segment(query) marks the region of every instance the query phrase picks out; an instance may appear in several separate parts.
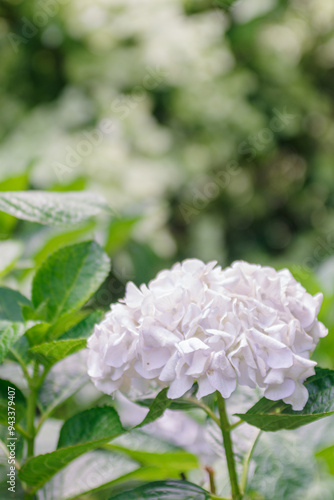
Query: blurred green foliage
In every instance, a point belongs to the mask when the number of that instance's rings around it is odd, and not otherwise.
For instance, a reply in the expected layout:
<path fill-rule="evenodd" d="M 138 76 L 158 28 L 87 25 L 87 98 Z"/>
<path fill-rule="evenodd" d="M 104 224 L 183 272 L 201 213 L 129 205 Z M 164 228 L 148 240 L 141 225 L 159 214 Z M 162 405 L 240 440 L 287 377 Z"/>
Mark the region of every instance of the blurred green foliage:
<path fill-rule="evenodd" d="M 224 267 L 237 258 L 281 268 L 287 266 L 310 293 L 324 292 L 325 298 L 320 317 L 332 333 L 321 341 L 314 356 L 322 366 L 334 368 L 334 166 L 334 5 L 332 0 L 194 0 L 44 0 L 3 0 L 0 5 L 0 191 L 39 189 L 54 191 L 87 190 L 103 194 L 118 215 L 113 221 L 103 217 L 77 225 L 74 229 L 51 228 L 18 220 L 0 212 L 0 260 L 5 254 L 4 242 L 24 242 L 23 254 L 1 278 L 1 284 L 29 293 L 33 267 L 39 266 L 48 254 L 65 245 L 93 238 L 102 244 L 114 262 L 110 274 L 89 305 L 103 310 L 123 295 L 126 281 L 147 282 L 157 271 L 184 257 L 215 259 Z M 331 447 L 321 460 L 331 457 Z"/>

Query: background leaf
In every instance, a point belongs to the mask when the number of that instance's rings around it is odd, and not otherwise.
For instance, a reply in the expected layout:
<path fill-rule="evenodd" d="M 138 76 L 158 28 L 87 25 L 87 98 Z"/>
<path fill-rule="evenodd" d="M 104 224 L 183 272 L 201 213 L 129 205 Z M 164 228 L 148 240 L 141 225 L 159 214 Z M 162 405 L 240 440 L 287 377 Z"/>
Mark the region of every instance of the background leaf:
<path fill-rule="evenodd" d="M 291 406 L 281 401 L 273 401 L 263 398 L 244 414 L 235 414 L 245 421 L 265 431 L 276 431 L 282 429 L 294 429 L 330 415 L 334 414 L 334 371 L 326 369 L 316 368 L 316 374 L 308 379 L 305 383 L 309 393 L 309 398 L 303 410 L 299 411 L 293 411 Z"/>
<path fill-rule="evenodd" d="M 0 287 L 0 320 L 6 320 L 10 321 L 17 322 L 23 321 L 23 317 L 21 311 L 21 305 L 31 305 L 30 301 L 19 292 L 5 287 Z"/>
<path fill-rule="evenodd" d="M 75 225 L 82 221 L 103 211 L 111 213 L 111 210 L 102 196 L 94 193 L 84 192 L 63 192 L 27 191 L 9 191 L 7 192 L 0 192 L 0 210 L 21 219 L 48 225 L 63 226 L 68 226 Z"/>
<path fill-rule="evenodd" d="M 98 288 L 105 279 L 108 274 L 110 266 L 110 260 L 103 250 L 97 243 L 92 241 L 85 242 L 62 248 L 50 256 L 43 264 L 36 274 L 33 282 L 32 299 L 33 304 L 36 309 L 45 304 L 41 313 L 42 319 L 48 322 L 53 322 L 64 314 L 72 312 L 82 306 Z"/>
<path fill-rule="evenodd" d="M 2 363 L 5 357 L 11 348 L 16 342 L 24 333 L 24 327 L 22 323 L 5 321 L 0 321 L 0 363 Z"/>
<path fill-rule="evenodd" d="M 194 454 L 181 450 L 176 450 L 172 452 L 156 453 L 126 448 L 118 445 L 111 444 L 106 446 L 107 450 L 115 451 L 124 454 L 137 461 L 144 466 L 149 466 L 153 465 L 167 470 L 168 471 L 174 471 L 183 472 L 195 469 L 199 467 L 198 459 Z"/>
<path fill-rule="evenodd" d="M 20 257 L 22 253 L 23 249 L 22 243 L 12 240 L 8 240 L 0 242 L 0 257 L 1 255 L 0 264 L 0 277 L 8 273 L 14 266 L 17 261 Z"/>

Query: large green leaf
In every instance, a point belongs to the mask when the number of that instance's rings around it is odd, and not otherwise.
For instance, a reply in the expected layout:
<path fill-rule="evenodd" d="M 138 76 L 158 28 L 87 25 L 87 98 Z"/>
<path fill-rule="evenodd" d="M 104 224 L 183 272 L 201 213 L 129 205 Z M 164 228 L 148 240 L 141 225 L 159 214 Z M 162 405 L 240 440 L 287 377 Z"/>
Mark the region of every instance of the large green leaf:
<path fill-rule="evenodd" d="M 48 368 L 68 356 L 86 347 L 86 339 L 71 339 L 67 340 L 61 340 L 44 343 L 30 348 L 28 352 L 31 357 Z"/>
<path fill-rule="evenodd" d="M 167 500 L 210 500 L 210 494 L 198 486 L 186 481 L 161 481 L 157 482 L 152 482 L 129 491 L 124 492 L 118 495 L 111 497 L 110 500 Z"/>
<path fill-rule="evenodd" d="M 172 400 L 167 398 L 168 388 L 163 388 L 158 394 L 151 404 L 148 413 L 142 422 L 135 427 L 141 427 L 150 423 L 161 417 L 166 409 L 170 406 Z"/>
<path fill-rule="evenodd" d="M 5 357 L 11 348 L 16 342 L 24 333 L 24 324 L 17 322 L 4 321 L 0 321 L 0 363 L 2 363 Z"/>
<path fill-rule="evenodd" d="M 17 322 L 23 321 L 21 310 L 21 305 L 30 305 L 30 301 L 20 293 L 16 291 L 9 288 L 4 287 L 0 287 L 0 320 L 5 320 Z"/>
<path fill-rule="evenodd" d="M 50 256 L 43 264 L 36 274 L 33 282 L 32 301 L 35 308 L 40 310 L 41 319 L 47 322 L 54 322 L 60 317 L 77 309 L 85 303 L 98 288 L 105 279 L 108 274 L 110 266 L 110 260 L 101 247 L 93 241 L 89 241 L 62 248 Z"/>
<path fill-rule="evenodd" d="M 58 192 L 32 191 L 8 191 L 6 192 L 0 192 L 0 210 L 21 219 L 48 225 L 59 226 L 70 226 L 75 225 L 88 218 L 96 215 L 102 211 L 111 213 L 111 209 L 107 204 L 103 197 L 95 193 L 83 192 Z"/>
<path fill-rule="evenodd" d="M 303 410 L 299 411 L 293 411 L 291 406 L 281 401 L 273 401 L 263 398 L 244 414 L 236 414 L 244 421 L 265 431 L 277 431 L 283 429 L 294 429 L 330 415 L 334 414 L 334 371 L 326 369 L 316 368 L 316 374 L 305 381 L 309 394 L 309 398 Z"/>
<path fill-rule="evenodd" d="M 83 454 L 107 443 L 112 439 L 125 432 L 122 426 L 117 413 L 112 407 L 104 407 L 88 410 L 76 415 L 64 423 L 61 430 L 57 450 L 53 452 L 33 457 L 29 459 L 24 463 L 19 472 L 19 476 L 21 480 L 32 486 L 35 491 L 45 484 L 51 477 L 73 460 Z"/>
<path fill-rule="evenodd" d="M 18 422 L 22 419 L 25 413 L 26 406 L 27 402 L 22 392 L 16 385 L 11 382 L 7 380 L 0 379 L 0 424 L 4 425 L 8 424 L 8 408 L 12 406 L 15 410 L 15 421 Z M 8 393 L 9 389 L 14 389 L 15 393 L 14 401 L 15 405 L 8 404 L 9 402 Z"/>

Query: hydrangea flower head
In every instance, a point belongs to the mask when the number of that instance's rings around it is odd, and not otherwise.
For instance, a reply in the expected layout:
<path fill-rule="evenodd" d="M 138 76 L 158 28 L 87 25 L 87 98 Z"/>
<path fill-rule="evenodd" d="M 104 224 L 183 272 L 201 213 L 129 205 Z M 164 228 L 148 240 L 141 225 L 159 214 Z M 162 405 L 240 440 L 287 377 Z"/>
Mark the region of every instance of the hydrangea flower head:
<path fill-rule="evenodd" d="M 314 373 L 315 362 L 309 359 L 320 338 L 327 334 L 327 330 L 317 318 L 322 300 L 322 293 L 312 296 L 296 281 L 288 270 L 277 271 L 272 268 L 255 265 L 240 261 L 223 270 L 213 262 L 206 264 L 196 259 L 189 259 L 173 266 L 171 270 L 163 270 L 147 285 L 138 288 L 132 283 L 128 283 L 124 300 L 111 306 L 111 310 L 100 324 L 95 326 L 95 331 L 88 341 L 89 354 L 88 373 L 99 390 L 111 395 L 117 388 L 127 394 L 133 388 L 144 393 L 150 386 L 169 387 L 167 396 L 172 399 L 181 397 L 197 382 L 198 386 L 197 397 L 201 398 L 217 390 L 227 399 L 236 388 L 237 384 L 263 388 L 265 396 L 272 400 L 282 399 L 296 410 L 302 410 L 309 396 L 303 382 Z"/>

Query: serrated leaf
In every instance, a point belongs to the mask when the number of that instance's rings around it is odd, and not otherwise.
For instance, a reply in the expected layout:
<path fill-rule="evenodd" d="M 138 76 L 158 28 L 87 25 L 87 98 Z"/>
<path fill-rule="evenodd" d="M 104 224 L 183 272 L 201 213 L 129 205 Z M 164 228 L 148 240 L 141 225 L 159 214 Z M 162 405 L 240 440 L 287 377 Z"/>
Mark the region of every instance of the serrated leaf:
<path fill-rule="evenodd" d="M 263 398 L 244 414 L 235 414 L 249 424 L 255 426 L 264 431 L 277 431 L 283 429 L 294 429 L 330 415 L 334 414 L 334 371 L 326 369 L 316 368 L 316 374 L 305 381 L 309 394 L 309 398 L 303 410 L 299 411 L 293 411 L 291 406 L 281 401 L 273 401 Z"/>
<path fill-rule="evenodd" d="M 30 348 L 28 352 L 30 356 L 41 364 L 49 368 L 54 364 L 58 362 L 68 356 L 77 352 L 82 349 L 86 347 L 86 339 L 70 339 L 68 340 L 61 340 L 44 343 Z"/>
<path fill-rule="evenodd" d="M 70 313 L 81 307 L 91 296 L 98 288 L 108 275 L 110 264 L 110 260 L 99 245 L 93 241 L 89 241 L 62 248 L 50 256 L 44 263 L 38 271 L 33 281 L 32 300 L 35 309 L 40 307 L 44 302 L 45 305 L 40 313 L 41 319 L 47 322 L 54 322 L 63 315 Z"/>
<path fill-rule="evenodd" d="M 24 417 L 27 402 L 22 392 L 16 385 L 11 382 L 7 380 L 0 379 L 0 424 L 7 425 L 8 423 L 8 408 L 14 408 L 15 412 L 15 421 L 18 422 Z M 9 404 L 8 392 L 9 388 L 15 390 L 15 396 L 13 400 L 14 404 L 15 405 Z"/>
<path fill-rule="evenodd" d="M 13 240 L 8 240 L 0 242 L 0 257 L 1 255 L 0 264 L 0 276 L 3 276 L 9 272 L 10 272 L 21 255 L 23 250 L 23 247 L 21 243 Z"/>
<path fill-rule="evenodd" d="M 168 388 L 163 388 L 158 394 L 151 404 L 148 413 L 142 422 L 136 426 L 136 428 L 141 427 L 150 423 L 161 417 L 166 409 L 170 406 L 172 400 L 167 398 Z"/>
<path fill-rule="evenodd" d="M 0 193 L 0 210 L 20 219 L 47 225 L 58 226 L 72 226 L 77 224 L 88 218 L 96 215 L 103 211 L 111 213 L 111 209 L 103 198 L 98 194 L 86 192 L 59 192 L 33 191 L 8 191 Z"/>
<path fill-rule="evenodd" d="M 6 321 L 0 321 L 0 363 L 2 363 L 5 357 L 11 348 L 24 333 L 24 326 L 22 323 Z"/>
<path fill-rule="evenodd" d="M 189 500 L 210 500 L 210 494 L 198 486 L 186 481 L 159 481 L 157 482 L 149 483 L 129 491 L 124 492 L 118 495 L 112 497 L 108 500 Z"/>
<path fill-rule="evenodd" d="M 31 305 L 30 301 L 19 292 L 6 287 L 0 287 L 0 320 L 6 320 L 16 322 L 23 322 L 23 317 L 21 311 L 21 305 L 25 305 L 27 306 Z"/>
<path fill-rule="evenodd" d="M 20 479 L 33 487 L 33 491 L 35 491 L 45 484 L 50 478 L 76 458 L 83 454 L 107 443 L 112 439 L 125 432 L 116 411 L 110 407 L 90 409 L 78 414 L 65 422 L 61 430 L 57 450 L 53 452 L 33 457 L 27 460 L 22 466 L 18 474 Z"/>

